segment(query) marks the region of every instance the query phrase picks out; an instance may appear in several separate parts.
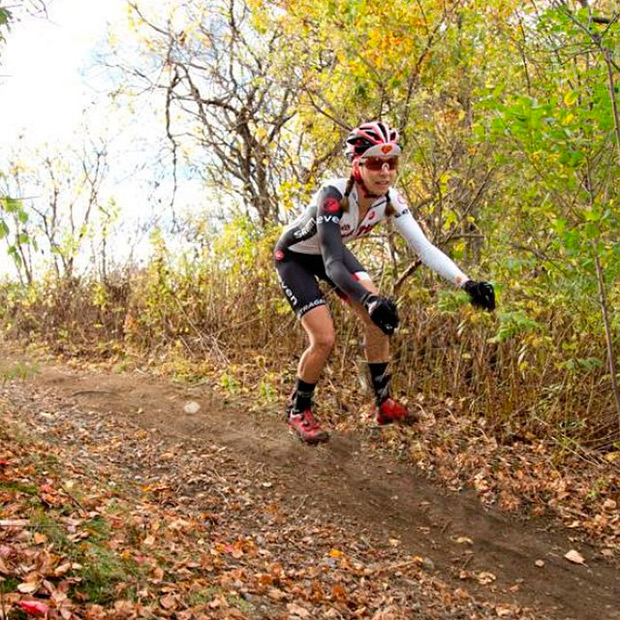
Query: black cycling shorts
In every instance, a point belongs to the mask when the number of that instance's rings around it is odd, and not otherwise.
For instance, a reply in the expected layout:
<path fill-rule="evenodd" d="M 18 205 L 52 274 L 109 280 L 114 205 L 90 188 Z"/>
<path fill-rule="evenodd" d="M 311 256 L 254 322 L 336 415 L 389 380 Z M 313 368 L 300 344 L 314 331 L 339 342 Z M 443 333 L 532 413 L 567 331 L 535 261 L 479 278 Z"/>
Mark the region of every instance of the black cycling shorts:
<path fill-rule="evenodd" d="M 281 287 L 293 310 L 299 318 L 312 309 L 327 303 L 319 286 L 318 280 L 322 280 L 335 289 L 341 297 L 347 297 L 340 293 L 335 285 L 326 274 L 322 255 L 304 254 L 285 249 L 277 251 L 275 263 Z M 366 270 L 352 253 L 345 246 L 343 257 L 343 263 L 355 278 L 366 277 Z"/>

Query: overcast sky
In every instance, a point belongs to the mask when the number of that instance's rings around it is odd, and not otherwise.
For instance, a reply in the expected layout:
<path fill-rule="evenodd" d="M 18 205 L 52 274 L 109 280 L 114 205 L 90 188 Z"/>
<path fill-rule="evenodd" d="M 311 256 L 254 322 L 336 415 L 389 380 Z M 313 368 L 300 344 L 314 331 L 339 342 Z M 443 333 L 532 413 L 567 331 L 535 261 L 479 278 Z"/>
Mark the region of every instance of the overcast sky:
<path fill-rule="evenodd" d="M 126 0 L 46 0 L 47 16 L 24 16 L 11 27 L 0 59 L 0 170 L 6 170 L 8 159 L 21 135 L 21 144 L 33 148 L 46 143 L 50 149 L 59 148 L 62 153 L 62 144 L 74 144 L 79 149 L 80 132 L 76 133 L 86 119 L 89 130 L 97 138 L 99 134 L 109 141 L 111 169 L 101 198 L 104 202 L 111 197 L 122 206 L 122 216 L 128 223 L 123 229 L 130 231 L 153 213 L 166 216 L 172 194 L 170 183 L 158 181 L 157 195 L 153 195 L 153 179 L 156 172 L 149 157 L 157 157 L 157 141 L 162 139 L 161 105 L 155 97 L 143 97 L 130 107 L 110 108 L 106 90 L 112 83 L 105 78 L 106 69 L 97 63 L 98 57 L 106 51 L 110 27 L 123 32 L 122 24 L 126 21 Z M 187 204 L 198 203 L 195 197 L 204 194 L 196 183 L 186 182 L 176 196 L 183 196 Z M 11 268 L 11 262 L 0 243 L 0 276 Z M 138 166 L 146 166 L 142 172 L 135 173 Z M 142 243 L 148 247 L 148 235 Z M 162 0 L 152 1 L 163 5 Z"/>
<path fill-rule="evenodd" d="M 7 37 L 0 68 L 0 132 L 4 146 L 22 132 L 29 141 L 48 140 L 67 135 L 78 124 L 81 112 L 95 96 L 93 89 L 94 73 L 87 68 L 92 65 L 97 47 L 106 41 L 108 24 L 123 19 L 125 0 L 48 0 L 48 18 L 25 16 L 13 26 Z"/>

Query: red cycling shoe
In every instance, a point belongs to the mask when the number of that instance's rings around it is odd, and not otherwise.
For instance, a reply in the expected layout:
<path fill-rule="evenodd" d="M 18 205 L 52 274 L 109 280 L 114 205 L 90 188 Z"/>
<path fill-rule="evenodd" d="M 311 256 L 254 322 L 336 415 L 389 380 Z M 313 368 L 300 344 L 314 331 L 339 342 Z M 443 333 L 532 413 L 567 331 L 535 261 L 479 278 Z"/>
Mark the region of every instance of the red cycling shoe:
<path fill-rule="evenodd" d="M 312 445 L 329 441 L 329 433 L 321 428 L 319 424 L 314 417 L 309 408 L 300 413 L 294 413 L 289 411 L 288 416 L 288 423 L 291 428 L 303 442 Z"/>
<path fill-rule="evenodd" d="M 386 398 L 376 409 L 376 417 L 378 425 L 384 425 L 396 422 L 409 423 L 413 421 L 406 407 L 391 398 Z"/>

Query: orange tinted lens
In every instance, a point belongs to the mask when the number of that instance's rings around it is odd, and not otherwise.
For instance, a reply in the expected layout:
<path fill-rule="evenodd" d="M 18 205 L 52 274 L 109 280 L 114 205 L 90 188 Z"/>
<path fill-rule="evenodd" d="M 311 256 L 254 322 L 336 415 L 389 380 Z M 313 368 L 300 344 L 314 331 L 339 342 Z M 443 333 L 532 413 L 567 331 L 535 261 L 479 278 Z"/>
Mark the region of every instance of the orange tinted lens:
<path fill-rule="evenodd" d="M 397 169 L 398 165 L 398 157 L 385 158 L 375 157 L 369 157 L 363 160 L 363 165 L 370 170 L 375 171 L 379 171 L 383 169 L 383 166 L 387 164 L 389 170 L 393 170 Z"/>

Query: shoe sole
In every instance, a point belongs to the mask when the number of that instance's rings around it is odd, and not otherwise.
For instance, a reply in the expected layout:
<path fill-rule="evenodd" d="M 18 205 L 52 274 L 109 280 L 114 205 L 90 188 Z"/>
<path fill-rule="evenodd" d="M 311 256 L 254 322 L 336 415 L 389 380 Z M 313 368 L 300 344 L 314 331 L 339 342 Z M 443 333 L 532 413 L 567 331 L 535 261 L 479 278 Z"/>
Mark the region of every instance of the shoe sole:
<path fill-rule="evenodd" d="M 289 430 L 290 434 L 294 436 L 298 440 L 302 443 L 308 445 L 317 445 L 321 443 L 325 443 L 329 441 L 330 435 L 326 433 L 317 437 L 311 438 L 305 438 L 298 434 L 294 429 L 290 428 Z"/>

